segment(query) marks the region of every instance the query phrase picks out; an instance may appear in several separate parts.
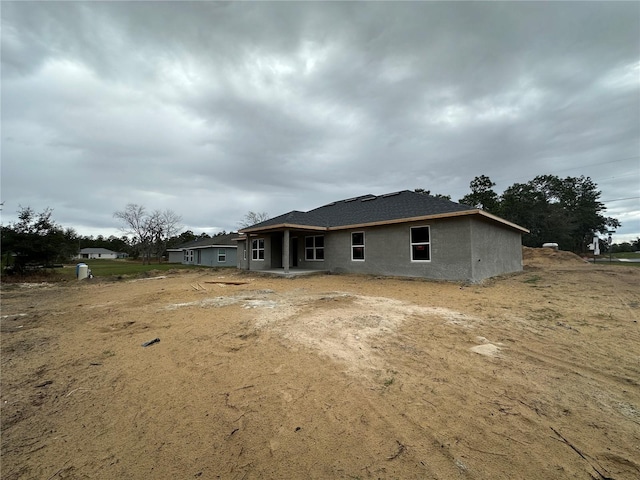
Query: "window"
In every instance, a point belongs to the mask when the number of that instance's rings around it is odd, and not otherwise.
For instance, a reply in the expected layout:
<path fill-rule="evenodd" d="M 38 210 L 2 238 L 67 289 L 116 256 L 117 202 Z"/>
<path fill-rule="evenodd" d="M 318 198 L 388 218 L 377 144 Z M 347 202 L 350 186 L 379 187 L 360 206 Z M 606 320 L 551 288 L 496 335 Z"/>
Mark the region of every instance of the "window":
<path fill-rule="evenodd" d="M 430 227 L 426 226 L 421 227 L 411 227 L 411 261 L 430 261 Z"/>
<path fill-rule="evenodd" d="M 320 261 L 324 260 L 324 236 L 309 236 L 305 238 L 305 259 L 309 261 Z"/>
<path fill-rule="evenodd" d="M 352 255 L 351 257 L 353 261 L 365 261 L 365 236 L 364 232 L 353 232 L 351 235 L 351 249 Z"/>
<path fill-rule="evenodd" d="M 265 256 L 264 245 L 264 239 L 253 239 L 252 242 L 252 260 L 264 260 Z"/>
<path fill-rule="evenodd" d="M 226 249 L 222 248 L 219 248 L 218 251 L 218 262 L 226 262 Z"/>

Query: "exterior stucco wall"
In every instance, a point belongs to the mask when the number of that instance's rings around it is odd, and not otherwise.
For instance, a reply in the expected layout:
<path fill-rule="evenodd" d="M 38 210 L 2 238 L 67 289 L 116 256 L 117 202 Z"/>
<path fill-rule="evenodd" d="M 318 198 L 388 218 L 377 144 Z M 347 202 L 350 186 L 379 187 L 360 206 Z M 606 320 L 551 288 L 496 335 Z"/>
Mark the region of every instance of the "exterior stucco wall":
<path fill-rule="evenodd" d="M 83 253 L 85 254 L 81 254 L 76 258 L 83 259 L 117 259 L 117 253 Z"/>
<path fill-rule="evenodd" d="M 184 255 L 182 251 L 178 251 L 180 252 L 168 252 L 168 263 L 182 263 L 183 261 Z"/>
<path fill-rule="evenodd" d="M 512 229 L 493 224 L 481 219 L 473 219 L 471 223 L 473 246 L 472 250 L 473 280 L 478 281 L 497 275 L 514 272 L 522 271 L 522 237 L 520 233 Z"/>
<path fill-rule="evenodd" d="M 193 261 L 185 261 L 183 258 L 179 261 L 184 264 L 188 264 L 215 267 L 236 267 L 237 263 L 237 248 L 224 246 L 220 247 L 215 246 L 207 248 L 193 249 Z M 218 253 L 219 249 L 225 249 L 226 258 L 224 262 L 218 262 Z M 183 252 L 179 254 L 183 257 Z M 198 252 L 200 256 L 198 259 Z"/>
<path fill-rule="evenodd" d="M 253 237 L 255 236 L 250 237 L 248 250 L 247 251 L 247 256 L 250 260 L 250 270 L 264 270 L 271 269 L 276 267 L 272 267 L 272 257 L 271 248 L 273 243 L 272 239 L 271 234 L 263 234 Z M 253 240 L 257 240 L 258 239 L 264 239 L 265 252 L 265 256 L 264 260 L 254 260 L 252 257 L 251 245 Z M 241 262 L 245 264 L 241 268 L 246 268 L 246 262 Z M 281 250 L 281 244 L 280 247 L 276 247 Z"/>
<path fill-rule="evenodd" d="M 239 269 L 247 269 L 246 243 L 245 239 L 237 242 L 237 262 L 236 267 Z"/>
<path fill-rule="evenodd" d="M 290 264 L 293 268 L 330 271 L 336 273 L 354 273 L 417 277 L 440 280 L 459 281 L 479 281 L 492 276 L 522 270 L 521 234 L 517 231 L 488 220 L 465 216 L 439 219 L 428 221 L 323 232 L 291 231 Z M 261 261 L 251 260 L 250 270 L 265 270 L 273 268 L 282 268 L 283 232 L 273 232 L 250 239 L 261 238 L 265 239 L 265 259 Z M 418 262 L 411 260 L 411 227 L 429 226 L 430 230 L 430 261 Z M 305 259 L 305 237 L 324 235 L 324 260 L 309 261 Z M 365 242 L 365 261 L 352 259 L 351 235 L 355 232 L 364 232 Z M 247 269 L 247 262 L 242 260 L 244 242 L 239 242 L 237 267 Z M 249 247 L 247 255 L 252 255 Z"/>
<path fill-rule="evenodd" d="M 330 270 L 332 263 L 330 260 L 331 245 L 335 242 L 333 233 L 325 232 L 296 232 L 291 234 L 293 239 L 293 237 L 297 238 L 297 246 L 298 268 L 310 270 Z M 324 252 L 325 260 L 306 260 L 305 247 L 305 239 L 310 236 L 324 236 Z M 291 251 L 291 256 L 294 254 Z"/>
<path fill-rule="evenodd" d="M 213 247 L 211 248 L 202 249 L 201 265 L 204 265 L 214 267 L 229 267 L 227 266 L 235 267 L 237 260 L 236 258 L 237 254 L 237 249 L 232 247 Z M 222 262 L 218 261 L 219 250 L 224 250 L 225 254 L 225 260 Z"/>
<path fill-rule="evenodd" d="M 326 237 L 325 269 L 338 273 L 358 273 L 405 276 L 449 280 L 469 279 L 472 273 L 470 262 L 470 224 L 467 218 L 458 218 L 403 224 L 332 232 Z M 430 226 L 430 238 L 431 260 L 426 262 L 411 261 L 411 236 L 410 227 L 419 227 Z M 351 233 L 362 231 L 365 235 L 365 261 L 351 260 Z"/>

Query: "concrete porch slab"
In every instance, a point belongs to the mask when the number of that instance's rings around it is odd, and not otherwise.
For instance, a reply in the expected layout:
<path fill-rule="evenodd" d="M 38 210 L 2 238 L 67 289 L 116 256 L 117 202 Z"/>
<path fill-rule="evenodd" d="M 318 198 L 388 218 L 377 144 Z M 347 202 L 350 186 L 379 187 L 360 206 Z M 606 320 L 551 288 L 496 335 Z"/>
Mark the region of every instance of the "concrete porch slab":
<path fill-rule="evenodd" d="M 329 271 L 325 270 L 309 270 L 293 268 L 289 268 L 289 273 L 285 273 L 283 268 L 275 268 L 277 269 L 259 270 L 252 271 L 252 273 L 259 273 L 289 278 L 293 277 L 314 275 L 315 274 L 325 274 Z"/>

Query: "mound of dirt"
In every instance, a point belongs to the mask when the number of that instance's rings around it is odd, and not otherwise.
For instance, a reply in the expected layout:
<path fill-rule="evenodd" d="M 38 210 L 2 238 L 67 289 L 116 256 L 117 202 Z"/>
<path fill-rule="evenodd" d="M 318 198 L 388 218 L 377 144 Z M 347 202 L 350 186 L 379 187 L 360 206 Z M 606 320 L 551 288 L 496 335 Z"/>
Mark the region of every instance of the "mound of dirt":
<path fill-rule="evenodd" d="M 541 248 L 523 247 L 523 260 L 525 266 L 542 266 L 562 264 L 571 264 L 582 265 L 586 263 L 584 259 L 574 253 L 560 250 L 556 250 L 552 248 Z"/>

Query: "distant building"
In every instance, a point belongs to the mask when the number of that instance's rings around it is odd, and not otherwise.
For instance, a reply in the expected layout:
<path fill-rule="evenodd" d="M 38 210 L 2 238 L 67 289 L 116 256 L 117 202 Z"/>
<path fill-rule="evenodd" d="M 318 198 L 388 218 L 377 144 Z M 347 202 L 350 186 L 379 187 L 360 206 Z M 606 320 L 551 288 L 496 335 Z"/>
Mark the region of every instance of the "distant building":
<path fill-rule="evenodd" d="M 82 259 L 108 259 L 125 258 L 128 254 L 115 252 L 104 248 L 95 248 L 90 247 L 81 249 L 79 255 L 75 258 Z"/>
<path fill-rule="evenodd" d="M 210 238 L 200 239 L 177 246 L 173 248 L 167 249 L 169 263 L 177 263 L 215 267 L 229 266 L 233 267 L 237 267 L 237 239 L 240 237 L 236 234 L 229 234 L 225 235 L 220 235 Z"/>

